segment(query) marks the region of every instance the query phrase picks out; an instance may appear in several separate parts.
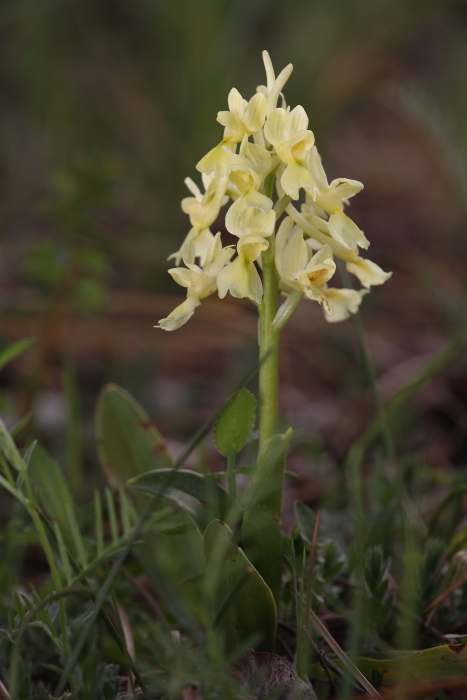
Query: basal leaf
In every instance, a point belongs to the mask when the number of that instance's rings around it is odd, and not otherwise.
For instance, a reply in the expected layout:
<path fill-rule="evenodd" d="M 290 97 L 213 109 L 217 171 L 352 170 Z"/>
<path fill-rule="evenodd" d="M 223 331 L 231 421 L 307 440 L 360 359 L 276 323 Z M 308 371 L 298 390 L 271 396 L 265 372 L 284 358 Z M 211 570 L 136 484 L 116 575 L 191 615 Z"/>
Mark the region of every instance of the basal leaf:
<path fill-rule="evenodd" d="M 231 529 L 220 520 L 214 520 L 209 525 L 204 535 L 204 550 L 212 600 L 215 623 L 223 632 L 226 652 L 233 651 L 248 640 L 254 640 L 256 650 L 269 651 L 273 649 L 277 619 L 277 609 L 271 590 L 243 552 L 234 541 Z"/>
<path fill-rule="evenodd" d="M 228 509 L 228 495 L 222 487 L 211 479 L 205 479 L 204 476 L 190 470 L 181 470 L 161 469 L 148 472 L 128 481 L 130 487 L 143 491 L 151 495 L 174 501 L 186 509 L 190 514 L 194 515 L 193 509 L 198 503 L 197 514 L 201 510 L 202 519 L 205 525 L 207 516 L 208 520 L 224 517 Z M 169 479 L 169 488 L 164 488 L 165 483 Z"/>
<path fill-rule="evenodd" d="M 234 456 L 244 447 L 253 430 L 256 418 L 256 400 L 251 392 L 245 388 L 235 393 L 227 401 L 219 417 L 216 422 L 214 430 L 214 440 L 217 450 L 226 457 Z"/>
<path fill-rule="evenodd" d="M 109 383 L 99 395 L 96 418 L 100 460 L 112 484 L 121 487 L 130 479 L 151 470 L 172 467 L 172 462 L 163 439 L 145 412 L 126 390 Z"/>

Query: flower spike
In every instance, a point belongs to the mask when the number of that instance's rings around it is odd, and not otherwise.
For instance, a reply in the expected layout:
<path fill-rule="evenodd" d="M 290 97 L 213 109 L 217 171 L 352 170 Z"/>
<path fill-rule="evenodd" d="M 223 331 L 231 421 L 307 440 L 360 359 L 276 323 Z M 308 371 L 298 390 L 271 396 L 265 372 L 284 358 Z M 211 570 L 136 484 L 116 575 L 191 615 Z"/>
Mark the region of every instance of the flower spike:
<path fill-rule="evenodd" d="M 178 251 L 169 257 L 176 263 L 168 272 L 178 284 L 186 289 L 186 299 L 157 325 L 165 330 L 175 330 L 186 323 L 204 298 L 218 291 L 221 300 L 229 293 L 234 297 L 250 299 L 255 305 L 276 304 L 278 292 L 288 296 L 281 329 L 303 298 L 318 302 L 323 308 L 325 320 L 333 322 L 343 321 L 356 312 L 370 287 L 383 284 L 392 275 L 370 260 L 360 257 L 359 250 L 369 248 L 369 240 L 347 213 L 348 202 L 363 189 L 363 184 L 357 180 L 341 177 L 329 182 L 320 157 L 305 109 L 300 104 L 290 109 L 283 98 L 278 108 L 278 100 L 293 68 L 290 63 L 276 76 L 269 52 L 262 52 L 267 84 L 258 86 L 252 98 L 246 101 L 235 87 L 228 94 L 228 110 L 218 112 L 217 120 L 224 128 L 223 138 L 195 166 L 201 173 L 204 193 L 190 177 L 184 180 L 191 194 L 182 200 L 182 210 L 188 215 L 191 227 Z M 343 259 L 349 272 L 357 277 L 363 287 L 359 290 L 328 287 L 336 268 L 335 258 Z M 225 214 L 225 229 L 238 239 L 236 245 L 223 247 L 220 232 L 214 236 L 210 229 L 227 202 L 231 203 Z M 275 213 L 285 211 L 286 215 L 277 217 Z M 275 318 L 269 312 L 261 317 Z M 300 205 L 291 202 L 301 199 Z"/>

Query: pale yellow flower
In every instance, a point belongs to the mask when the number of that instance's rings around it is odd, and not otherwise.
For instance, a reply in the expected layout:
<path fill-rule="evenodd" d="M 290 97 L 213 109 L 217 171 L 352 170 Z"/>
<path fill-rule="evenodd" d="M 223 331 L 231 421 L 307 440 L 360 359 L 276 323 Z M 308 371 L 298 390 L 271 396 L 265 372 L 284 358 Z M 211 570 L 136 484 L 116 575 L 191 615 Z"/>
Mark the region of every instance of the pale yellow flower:
<path fill-rule="evenodd" d="M 309 205 L 309 213 L 314 205 L 315 213 L 319 215 L 321 210 L 329 215 L 328 228 L 330 235 L 336 240 L 350 250 L 357 251 L 357 247 L 368 248 L 369 242 L 361 230 L 344 212 L 344 205 L 348 203 L 348 200 L 363 189 L 363 184 L 358 181 L 345 178 L 336 178 L 329 184 L 318 152 L 315 146 L 310 151 L 308 164 L 312 176 L 318 187 L 318 191 L 313 197 L 313 205 Z"/>
<path fill-rule="evenodd" d="M 273 208 L 273 201 L 266 196 L 255 190 L 251 191 L 237 199 L 231 206 L 227 212 L 225 220 L 226 227 L 229 232 L 239 237 L 250 235 L 270 236 L 274 231 L 276 216 Z"/>
<path fill-rule="evenodd" d="M 257 87 L 257 92 L 264 94 L 267 98 L 267 115 L 276 108 L 278 99 L 284 86 L 293 71 L 292 63 L 287 65 L 276 78 L 273 66 L 268 52 L 263 50 L 262 55 L 266 73 L 266 78 L 267 82 L 266 86 L 262 85 Z"/>
<path fill-rule="evenodd" d="M 253 189 L 257 190 L 270 170 L 272 161 L 271 154 L 261 145 L 249 143 L 244 136 L 239 154 L 229 152 L 230 163 L 229 182 L 228 192 L 234 196 L 245 194 Z"/>
<path fill-rule="evenodd" d="M 263 289 L 261 279 L 254 263 L 260 256 L 262 252 L 268 248 L 269 244 L 267 240 L 262 236 L 247 235 L 240 238 L 237 247 L 238 257 L 229 265 L 223 268 L 217 279 L 219 294 L 219 298 L 224 298 L 229 290 L 231 295 L 238 298 L 248 298 L 260 305 L 263 293 Z"/>
<path fill-rule="evenodd" d="M 276 240 L 276 266 L 280 276 L 285 283 L 287 288 L 301 292 L 308 298 L 322 303 L 330 314 L 331 308 L 326 298 L 323 288 L 327 282 L 334 274 L 336 266 L 332 257 L 332 251 L 330 247 L 325 245 L 318 252 L 313 255 L 311 250 L 304 240 L 303 231 L 299 229 L 292 230 L 293 223 L 289 217 L 280 226 Z"/>
<path fill-rule="evenodd" d="M 285 193 L 293 199 L 298 199 L 299 189 L 303 188 L 314 196 L 317 192 L 317 186 L 306 164 L 308 152 L 314 144 L 314 135 L 308 128 L 308 118 L 302 106 L 297 106 L 291 111 L 276 107 L 268 116 L 264 129 L 264 134 L 267 140 L 272 144 L 277 155 L 286 167 L 280 178 L 280 183 Z"/>
<path fill-rule="evenodd" d="M 321 225 L 318 227 L 316 219 L 312 217 L 313 223 L 310 223 L 305 216 L 297 211 L 293 205 L 289 205 L 286 210 L 290 217 L 309 237 L 315 248 L 315 244 L 326 246 L 330 246 L 335 256 L 345 261 L 348 271 L 355 275 L 366 288 L 377 285 L 381 285 L 392 276 L 392 272 L 384 272 L 380 267 L 370 260 L 361 258 L 351 250 L 332 238 L 323 231 Z"/>
<path fill-rule="evenodd" d="M 266 98 L 262 93 L 258 93 L 253 96 L 249 102 L 244 99 L 237 89 L 233 88 L 230 92 L 228 98 L 229 111 L 219 111 L 217 117 L 217 121 L 225 127 L 224 136 L 224 141 L 228 141 L 232 143 L 236 143 L 242 140 L 245 135 L 250 136 L 255 132 L 262 128 L 266 115 Z"/>
<path fill-rule="evenodd" d="M 232 247 L 223 248 L 220 237 L 220 232 L 213 239 L 203 267 L 195 264 L 195 249 L 192 241 L 188 242 L 183 258 L 186 268 L 178 267 L 170 269 L 169 273 L 177 283 L 187 289 L 187 300 L 176 308 L 167 318 L 161 319 L 156 327 L 166 330 L 175 330 L 188 321 L 193 314 L 200 301 L 213 293 L 217 290 L 217 276 L 235 253 Z"/>
<path fill-rule="evenodd" d="M 189 215 L 192 226 L 200 230 L 208 228 L 216 219 L 219 213 L 220 209 L 228 200 L 225 196 L 228 181 L 226 176 L 216 179 L 214 173 L 207 174 L 203 173 L 202 178 L 205 189 L 204 195 L 191 178 L 185 178 L 185 184 L 194 196 L 182 199 L 181 206 L 182 210 Z"/>

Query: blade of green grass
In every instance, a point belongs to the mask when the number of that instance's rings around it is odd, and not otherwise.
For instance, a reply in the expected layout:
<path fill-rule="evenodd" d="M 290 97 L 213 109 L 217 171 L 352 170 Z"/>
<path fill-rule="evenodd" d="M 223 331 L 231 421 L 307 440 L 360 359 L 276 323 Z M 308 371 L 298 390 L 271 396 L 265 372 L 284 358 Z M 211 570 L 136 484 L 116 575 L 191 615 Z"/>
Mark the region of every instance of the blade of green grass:
<path fill-rule="evenodd" d="M 0 370 L 17 357 L 24 352 L 29 348 L 36 342 L 36 338 L 26 338 L 18 341 L 10 345 L 0 352 Z"/>

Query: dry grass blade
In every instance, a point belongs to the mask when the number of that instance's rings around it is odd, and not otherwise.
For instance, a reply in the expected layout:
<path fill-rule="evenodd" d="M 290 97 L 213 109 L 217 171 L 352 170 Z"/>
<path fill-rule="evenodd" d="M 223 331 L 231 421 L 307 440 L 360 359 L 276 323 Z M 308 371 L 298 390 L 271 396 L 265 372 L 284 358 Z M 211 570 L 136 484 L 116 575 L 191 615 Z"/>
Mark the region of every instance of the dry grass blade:
<path fill-rule="evenodd" d="M 324 624 L 313 611 L 310 607 L 308 611 L 309 617 L 312 623 L 344 665 L 354 676 L 362 687 L 369 693 L 371 697 L 377 700 L 384 700 L 378 692 L 353 663 L 334 639 Z"/>

